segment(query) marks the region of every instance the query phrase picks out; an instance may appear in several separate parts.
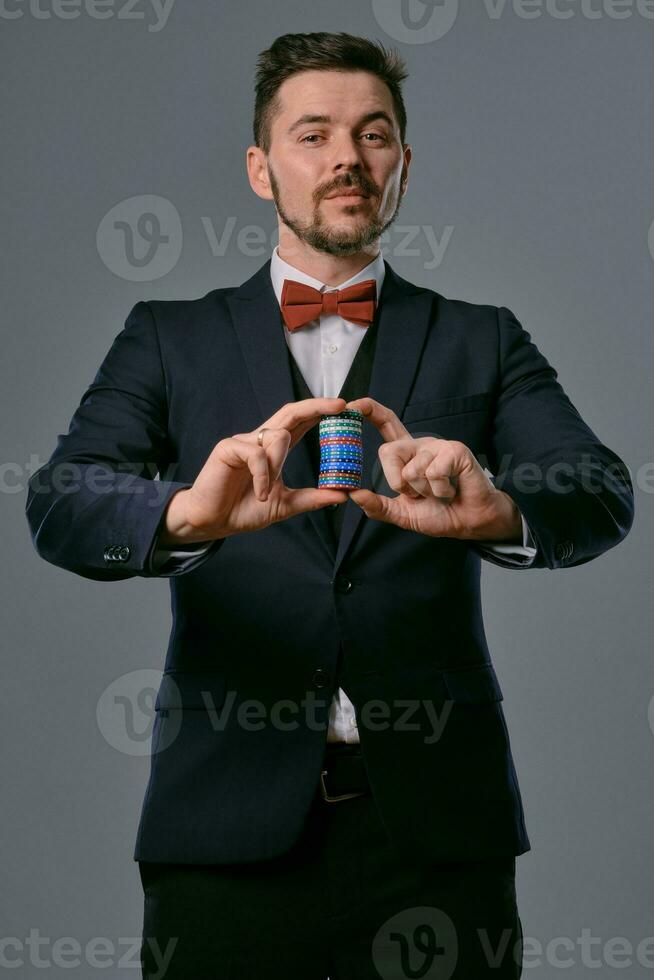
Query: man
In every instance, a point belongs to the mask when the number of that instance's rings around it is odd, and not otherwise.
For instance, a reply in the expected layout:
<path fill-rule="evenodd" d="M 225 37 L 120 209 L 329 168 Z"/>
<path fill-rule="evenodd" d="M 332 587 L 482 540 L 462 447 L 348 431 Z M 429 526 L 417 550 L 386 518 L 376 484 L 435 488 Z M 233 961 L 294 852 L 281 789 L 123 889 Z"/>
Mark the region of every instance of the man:
<path fill-rule="evenodd" d="M 479 594 L 480 558 L 513 568 L 564 568 L 590 561 L 625 538 L 633 519 L 633 491 L 626 466 L 586 425 L 562 389 L 555 372 L 508 309 L 454 301 L 400 278 L 382 258 L 378 239 L 395 218 L 407 186 L 411 156 L 400 84 L 406 76 L 401 59 L 365 38 L 323 33 L 281 36 L 259 59 L 253 145 L 246 152 L 250 186 L 277 209 L 280 242 L 269 260 L 242 286 L 217 289 L 198 300 L 136 303 L 49 461 L 31 480 L 26 509 L 35 546 L 45 559 L 88 578 L 111 581 L 137 576 L 171 578 L 173 626 L 157 701 L 151 770 L 135 848 L 145 893 L 142 958 L 145 977 L 274 977 L 343 980 L 398 977 L 513 978 L 521 974 L 521 930 L 515 894 L 515 857 L 530 848 L 496 677 L 484 635 Z M 318 489 L 318 420 L 357 407 L 365 416 L 362 489 Z"/>

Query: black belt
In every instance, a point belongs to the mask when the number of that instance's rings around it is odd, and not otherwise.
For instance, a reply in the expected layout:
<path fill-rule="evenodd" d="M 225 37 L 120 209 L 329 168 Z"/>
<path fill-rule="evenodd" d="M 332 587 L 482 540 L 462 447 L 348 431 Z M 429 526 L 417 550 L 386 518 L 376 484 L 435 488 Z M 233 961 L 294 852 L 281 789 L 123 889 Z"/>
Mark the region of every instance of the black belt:
<path fill-rule="evenodd" d="M 320 794 L 325 801 L 330 803 L 370 794 L 370 787 L 359 743 L 337 743 L 327 743 L 320 778 Z"/>

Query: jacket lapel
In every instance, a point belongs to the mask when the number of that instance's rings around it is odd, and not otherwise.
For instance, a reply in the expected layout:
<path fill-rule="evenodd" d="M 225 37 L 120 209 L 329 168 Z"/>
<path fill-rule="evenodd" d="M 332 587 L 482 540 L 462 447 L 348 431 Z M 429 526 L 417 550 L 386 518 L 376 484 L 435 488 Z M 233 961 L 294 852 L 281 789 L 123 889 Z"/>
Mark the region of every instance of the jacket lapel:
<path fill-rule="evenodd" d="M 260 270 L 227 298 L 237 336 L 241 346 L 249 377 L 259 405 L 262 424 L 285 404 L 296 401 L 280 309 L 270 278 L 270 259 Z M 312 487 L 316 485 L 311 458 L 306 439 L 301 439 L 289 452 L 283 468 L 284 482 L 291 488 Z M 330 561 L 334 560 L 333 536 L 324 509 L 307 514 L 320 538 Z"/>
<path fill-rule="evenodd" d="M 380 298 L 378 330 L 368 395 L 401 416 L 412 386 L 430 324 L 432 306 L 435 296 L 434 292 L 410 283 L 397 275 L 385 260 L 385 274 Z M 363 435 L 362 487 L 379 493 L 379 487 L 372 484 L 378 470 L 378 451 L 384 439 L 372 423 L 365 422 Z M 334 575 L 337 572 L 365 515 L 359 506 L 349 499 L 346 505 L 334 565 Z M 375 522 L 367 519 L 361 534 L 373 528 Z"/>
<path fill-rule="evenodd" d="M 379 302 L 379 323 L 368 395 L 401 415 L 408 397 L 428 330 L 434 294 L 431 290 L 414 285 L 403 279 L 385 261 L 385 274 Z M 272 286 L 269 259 L 253 276 L 226 298 L 250 379 L 260 410 L 262 421 L 273 415 L 282 405 L 295 399 L 280 309 Z M 337 550 L 334 556 L 332 535 L 324 509 L 312 512 L 308 515 L 325 548 L 336 573 L 364 516 L 363 511 L 352 501 L 347 501 Z M 290 452 L 284 465 L 284 480 L 293 488 L 315 486 L 315 479 L 307 443 L 303 438 Z M 369 423 L 364 426 L 364 445 L 362 487 L 371 488 L 378 450 L 383 440 L 375 427 Z"/>

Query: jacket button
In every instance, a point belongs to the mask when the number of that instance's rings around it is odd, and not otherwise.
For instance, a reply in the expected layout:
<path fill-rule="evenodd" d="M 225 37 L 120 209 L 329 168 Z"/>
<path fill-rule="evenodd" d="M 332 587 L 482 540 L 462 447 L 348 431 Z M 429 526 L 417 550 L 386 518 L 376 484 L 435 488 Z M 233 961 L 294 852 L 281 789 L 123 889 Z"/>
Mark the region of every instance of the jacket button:
<path fill-rule="evenodd" d="M 333 504 L 328 505 L 328 509 L 332 510 L 336 510 L 339 505 L 338 503 L 331 503 Z"/>
<path fill-rule="evenodd" d="M 323 669 L 319 668 L 313 672 L 312 680 L 315 686 L 319 688 L 325 687 L 327 683 L 327 674 Z"/>
<path fill-rule="evenodd" d="M 556 557 L 561 560 L 567 560 L 572 556 L 573 550 L 573 543 L 569 539 L 561 542 L 557 543 L 555 550 Z"/>
<path fill-rule="evenodd" d="M 353 587 L 351 580 L 346 577 L 342 575 L 337 575 L 335 582 L 335 587 L 338 592 L 343 593 L 347 593 L 351 591 Z"/>
<path fill-rule="evenodd" d="M 120 550 L 118 554 L 120 560 L 125 561 L 129 558 L 130 554 L 130 550 L 129 546 L 123 546 Z"/>

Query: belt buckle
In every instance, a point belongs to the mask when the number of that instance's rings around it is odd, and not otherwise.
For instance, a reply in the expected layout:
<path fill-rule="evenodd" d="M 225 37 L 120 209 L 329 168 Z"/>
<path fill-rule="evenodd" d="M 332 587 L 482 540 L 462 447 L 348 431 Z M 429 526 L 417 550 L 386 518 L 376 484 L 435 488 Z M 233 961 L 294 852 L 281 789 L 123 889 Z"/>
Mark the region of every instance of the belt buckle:
<path fill-rule="evenodd" d="M 322 769 L 320 774 L 321 794 L 323 799 L 327 802 L 332 803 L 365 795 L 362 791 L 342 794 L 334 796 L 329 794 L 326 786 L 324 777 L 328 775 L 328 770 Z"/>

